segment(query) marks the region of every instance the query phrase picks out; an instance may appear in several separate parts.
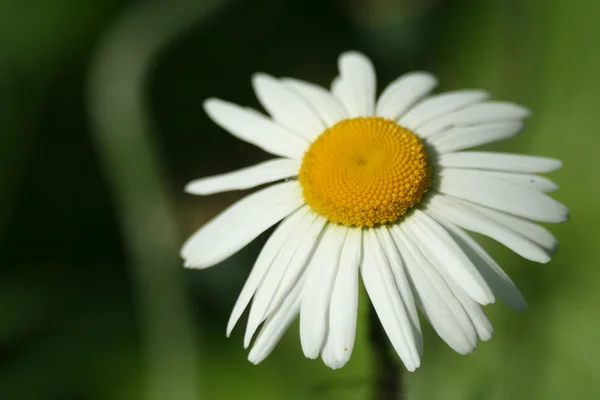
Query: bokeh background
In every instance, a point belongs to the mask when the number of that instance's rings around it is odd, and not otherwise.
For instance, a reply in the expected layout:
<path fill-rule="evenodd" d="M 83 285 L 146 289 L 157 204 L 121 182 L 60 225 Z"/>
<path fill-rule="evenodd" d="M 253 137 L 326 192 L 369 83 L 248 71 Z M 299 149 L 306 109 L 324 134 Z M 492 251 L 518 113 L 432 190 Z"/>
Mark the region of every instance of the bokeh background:
<path fill-rule="evenodd" d="M 571 222 L 550 228 L 562 242 L 551 264 L 538 266 L 489 241 L 484 241 L 528 298 L 529 310 L 521 315 L 498 303 L 485 308 L 496 329 L 495 337 L 467 357 L 454 353 L 424 324 L 426 349 L 421 369 L 405 375 L 407 399 L 595 399 L 600 397 L 600 252 L 598 247 L 600 148 L 599 112 L 600 98 L 600 3 L 593 0 L 427 0 L 144 0 L 0 0 L 0 399 L 159 399 L 371 399 L 373 366 L 367 339 L 367 308 L 363 294 L 355 353 L 347 366 L 338 372 L 303 357 L 295 326 L 270 357 L 257 367 L 247 362 L 240 327 L 226 340 L 226 319 L 266 235 L 220 265 L 204 271 L 183 270 L 177 251 L 185 237 L 244 193 L 232 193 L 201 198 L 183 194 L 183 185 L 194 178 L 226 171 L 266 159 L 265 153 L 228 135 L 209 120 L 200 107 L 203 99 L 215 95 L 243 105 L 258 106 L 248 80 L 255 71 L 302 78 L 327 86 L 336 72 L 336 55 L 347 49 L 359 49 L 373 58 L 381 87 L 403 72 L 425 68 L 441 77 L 439 90 L 486 87 L 498 99 L 518 102 L 534 110 L 524 134 L 488 149 L 540 154 L 564 160 L 564 168 L 550 176 L 562 187 L 554 196 L 571 208 Z"/>

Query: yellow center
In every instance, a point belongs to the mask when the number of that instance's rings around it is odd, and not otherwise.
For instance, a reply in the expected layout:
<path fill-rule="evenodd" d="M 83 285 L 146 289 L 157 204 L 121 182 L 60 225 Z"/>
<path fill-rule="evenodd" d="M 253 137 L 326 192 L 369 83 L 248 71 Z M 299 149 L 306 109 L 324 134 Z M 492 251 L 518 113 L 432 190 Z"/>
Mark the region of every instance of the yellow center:
<path fill-rule="evenodd" d="M 326 217 L 329 221 L 349 226 L 368 227 L 396 221 L 412 207 L 421 201 L 423 195 L 431 184 L 431 170 L 424 145 L 416 135 L 393 121 L 379 117 L 360 117 L 342 121 L 324 131 L 312 144 L 304 156 L 298 178 L 303 188 L 303 195 L 307 204 L 316 212 Z"/>

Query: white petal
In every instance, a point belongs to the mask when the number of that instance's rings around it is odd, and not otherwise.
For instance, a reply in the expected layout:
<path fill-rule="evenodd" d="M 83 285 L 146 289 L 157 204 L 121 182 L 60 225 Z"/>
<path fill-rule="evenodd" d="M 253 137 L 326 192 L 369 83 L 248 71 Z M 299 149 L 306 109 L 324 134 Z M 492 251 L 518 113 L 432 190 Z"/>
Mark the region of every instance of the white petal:
<path fill-rule="evenodd" d="M 267 315 L 271 314 L 275 309 L 287 295 L 294 286 L 299 278 L 305 274 L 305 270 L 309 261 L 313 255 L 316 248 L 321 238 L 321 234 L 324 228 L 327 223 L 327 219 L 321 216 L 317 215 L 315 219 L 306 232 L 302 240 L 298 245 L 290 262 L 286 269 L 268 310 Z"/>
<path fill-rule="evenodd" d="M 415 209 L 411 215 L 402 222 L 408 225 L 415 234 L 411 238 L 413 242 L 442 276 L 446 273 L 470 296 L 480 304 L 494 303 L 493 293 L 477 269 L 452 238 L 448 232 L 434 220 L 422 211 Z"/>
<path fill-rule="evenodd" d="M 468 316 L 460 303 L 450 289 L 445 281 L 421 253 L 410 238 L 411 234 L 409 229 L 406 233 L 404 224 L 393 226 L 392 231 L 396 244 L 404 258 L 408 273 L 413 283 L 419 301 L 424 312 L 435 331 L 451 348 L 461 354 L 471 353 L 477 347 L 477 334 Z"/>
<path fill-rule="evenodd" d="M 436 218 L 449 232 L 478 269 L 498 299 L 517 310 L 523 311 L 528 307 L 523 296 L 515 284 L 490 255 L 486 252 L 482 246 L 460 228 L 444 219 L 440 218 Z"/>
<path fill-rule="evenodd" d="M 480 339 L 486 341 L 492 338 L 493 331 L 493 327 L 483 311 L 480 305 L 469 295 L 465 291 L 462 286 L 458 281 L 457 276 L 453 270 L 436 267 L 436 264 L 441 264 L 442 258 L 435 256 L 439 256 L 438 252 L 424 251 L 424 246 L 419 244 L 414 240 L 417 230 L 413 223 L 411 239 L 420 248 L 422 253 L 445 281 L 448 286 L 467 314 L 476 332 Z"/>
<path fill-rule="evenodd" d="M 218 99 L 212 98 L 204 101 L 204 107 L 205 111 L 212 120 L 220 126 L 238 138 L 254 145 L 270 153 L 280 156 L 295 159 L 301 159 L 309 145 L 306 140 L 289 131 L 275 123 L 262 114 L 254 110 L 247 108 L 243 108 L 235 104 Z"/>
<path fill-rule="evenodd" d="M 267 320 L 263 325 L 261 330 L 249 354 L 248 358 L 252 363 L 257 364 L 261 362 L 270 354 L 282 337 L 298 314 L 300 309 L 301 296 L 304 280 L 300 280 L 295 286 L 280 306 Z"/>
<path fill-rule="evenodd" d="M 341 252 L 348 228 L 333 224 L 329 224 L 325 229 L 323 236 L 309 264 L 307 272 L 307 280 L 303 290 L 300 320 L 300 333 L 302 348 L 306 357 L 313 359 L 318 356 L 324 343 L 325 336 L 327 332 L 328 312 L 335 279 L 339 265 Z"/>
<path fill-rule="evenodd" d="M 361 114 L 357 107 L 357 105 L 354 101 L 350 101 L 350 99 L 353 99 L 352 87 L 349 81 L 344 81 L 339 75 L 333 79 L 331 86 L 331 92 L 344 108 L 345 112 L 348 117 L 353 117 L 360 116 Z"/>
<path fill-rule="evenodd" d="M 436 219 L 444 218 L 451 222 L 468 230 L 482 234 L 491 238 L 501 243 L 516 253 L 529 260 L 542 263 L 546 263 L 551 259 L 543 248 L 527 239 L 519 233 L 482 214 L 460 200 L 440 195 L 436 195 L 430 197 L 426 207 L 428 211 L 435 215 Z"/>
<path fill-rule="evenodd" d="M 429 142 L 439 154 L 449 153 L 490 143 L 506 139 L 516 135 L 523 129 L 524 123 L 517 121 L 495 123 L 472 127 L 458 127 L 449 129 L 441 134 L 430 139 Z"/>
<path fill-rule="evenodd" d="M 558 189 L 558 185 L 549 179 L 545 177 L 537 175 L 499 171 L 480 170 L 456 168 L 448 168 L 444 170 L 448 170 L 451 169 L 457 173 L 461 173 L 464 171 L 475 176 L 476 175 L 480 176 L 480 179 L 488 179 L 492 181 L 500 180 L 506 182 L 531 190 L 541 192 L 551 192 Z"/>
<path fill-rule="evenodd" d="M 274 120 L 286 128 L 311 141 L 325 130 L 325 126 L 317 114 L 296 91 L 292 90 L 281 81 L 266 74 L 260 73 L 255 73 L 252 78 L 252 83 L 257 97 L 262 105 L 268 112 Z"/>
<path fill-rule="evenodd" d="M 268 272 L 264 277 L 258 287 L 254 296 L 248 319 L 246 332 L 243 345 L 247 348 L 258 326 L 265 320 L 268 315 L 267 311 L 271 304 L 277 290 L 287 269 L 290 264 L 298 246 L 301 242 L 312 224 L 316 218 L 315 214 L 311 212 L 309 207 L 303 207 L 294 215 L 298 215 L 295 221 L 295 225 L 282 245 L 280 250 L 273 260 Z M 272 308 L 276 308 L 279 304 L 274 304 Z"/>
<path fill-rule="evenodd" d="M 421 329 L 416 306 L 411 287 L 407 278 L 404 263 L 397 247 L 387 226 L 382 226 L 375 229 L 391 268 L 398 289 L 409 316 L 418 353 L 422 356 L 423 348 L 423 342 Z"/>
<path fill-rule="evenodd" d="M 433 75 L 423 72 L 412 72 L 401 76 L 387 86 L 382 93 L 377 102 L 376 111 L 376 115 L 396 120 L 403 115 L 419 100 L 430 92 L 437 85 L 437 80 Z"/>
<path fill-rule="evenodd" d="M 559 160 L 543 157 L 504 153 L 470 151 L 451 153 L 441 155 L 438 159 L 438 164 L 444 167 L 484 169 L 523 173 L 547 173 L 561 168 L 562 162 Z"/>
<path fill-rule="evenodd" d="M 523 119 L 529 115 L 529 111 L 525 108 L 512 103 L 500 102 L 486 102 L 472 105 L 435 119 L 424 125 L 418 131 L 420 136 L 424 138 L 430 138 L 454 126 L 474 126 L 483 125 L 495 122 L 513 121 Z"/>
<path fill-rule="evenodd" d="M 445 275 L 445 279 L 453 293 L 460 302 L 463 308 L 466 312 L 477 333 L 477 335 L 481 340 L 486 341 L 491 339 L 494 331 L 491 323 L 483 311 L 481 306 L 476 302 L 460 287 L 449 277 Z"/>
<path fill-rule="evenodd" d="M 558 247 L 558 241 L 549 231 L 542 226 L 533 222 L 484 207 L 473 204 L 469 204 L 470 207 L 511 229 L 533 242 L 541 246 L 549 252 L 553 252 Z"/>
<path fill-rule="evenodd" d="M 270 236 L 261 250 L 258 257 L 255 262 L 251 272 L 242 289 L 231 314 L 227 327 L 228 338 L 235 325 L 246 308 L 257 288 L 264 278 L 277 255 L 280 251 L 298 223 L 308 209 L 307 205 L 286 218 L 275 230 L 273 234 Z"/>
<path fill-rule="evenodd" d="M 245 246 L 263 232 L 300 207 L 304 203 L 298 181 L 292 181 L 273 185 L 245 197 L 231 206 L 207 223 L 189 238 L 182 247 L 181 256 L 185 261 L 185 267 L 205 268 L 212 266 L 231 256 Z"/>
<path fill-rule="evenodd" d="M 315 110 L 326 125 L 328 127 L 335 125 L 338 122 L 347 118 L 348 118 L 348 113 L 342 104 L 327 90 L 317 85 L 292 78 L 286 78 L 282 81 L 294 90 L 296 90 Z"/>
<path fill-rule="evenodd" d="M 269 183 L 297 175 L 301 164 L 300 160 L 282 159 L 273 159 L 256 165 L 231 172 L 199 179 L 192 181 L 186 185 L 185 191 L 192 194 L 202 195 L 206 195 L 234 190 L 240 190 L 252 188 L 267 183 Z"/>
<path fill-rule="evenodd" d="M 338 67 L 340 72 L 341 84 L 344 88 L 344 97 L 340 99 L 349 111 L 356 111 L 356 114 L 351 114 L 350 117 L 369 116 L 373 115 L 375 98 L 376 82 L 375 70 L 370 60 L 364 55 L 358 52 L 351 51 L 341 54 L 338 60 Z"/>
<path fill-rule="evenodd" d="M 443 93 L 426 98 L 411 109 L 403 116 L 399 120 L 399 124 L 412 130 L 416 130 L 425 124 L 441 116 L 481 101 L 489 97 L 487 92 L 479 90 L 463 90 Z"/>
<path fill-rule="evenodd" d="M 420 366 L 420 358 L 409 317 L 394 281 L 394 277 L 390 269 L 387 259 L 379 241 L 373 229 L 366 229 L 364 233 L 364 243 L 363 247 L 364 257 L 361 269 L 364 284 L 371 301 L 381 323 L 393 346 L 409 371 L 413 371 Z"/>
<path fill-rule="evenodd" d="M 333 369 L 339 369 L 347 363 L 352 353 L 355 341 L 358 306 L 358 268 L 361 260 L 362 250 L 362 230 L 358 228 L 350 228 L 345 239 L 340 258 L 340 265 L 334 284 L 329 312 L 329 330 L 322 356 L 326 365 Z"/>
<path fill-rule="evenodd" d="M 441 171 L 438 190 L 442 193 L 505 212 L 537 221 L 554 223 L 563 222 L 568 219 L 568 209 L 562 204 L 548 196 L 498 179 L 491 179 L 478 171 L 446 169 Z"/>

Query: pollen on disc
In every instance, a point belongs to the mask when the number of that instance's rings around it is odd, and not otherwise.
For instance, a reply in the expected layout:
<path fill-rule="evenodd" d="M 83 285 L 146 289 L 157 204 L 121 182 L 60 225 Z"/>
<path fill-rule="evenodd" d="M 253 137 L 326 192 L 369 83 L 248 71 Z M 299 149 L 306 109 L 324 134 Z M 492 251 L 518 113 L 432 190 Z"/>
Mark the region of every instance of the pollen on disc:
<path fill-rule="evenodd" d="M 391 120 L 378 117 L 360 117 L 342 121 L 324 131 L 312 144 L 304 156 L 299 177 L 306 203 L 316 212 L 326 217 L 329 221 L 349 226 L 366 227 L 395 222 L 412 207 L 420 202 L 431 183 L 431 169 L 424 144 L 415 134 Z"/>

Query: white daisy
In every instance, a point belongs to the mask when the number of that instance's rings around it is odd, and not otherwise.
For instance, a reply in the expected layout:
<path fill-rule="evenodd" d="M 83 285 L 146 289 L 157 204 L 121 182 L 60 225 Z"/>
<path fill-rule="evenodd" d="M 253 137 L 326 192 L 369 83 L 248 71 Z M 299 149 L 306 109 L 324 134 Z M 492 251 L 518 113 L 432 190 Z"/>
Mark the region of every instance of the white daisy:
<path fill-rule="evenodd" d="M 530 261 L 546 263 L 558 243 L 551 233 L 533 221 L 557 223 L 568 219 L 568 209 L 544 193 L 558 188 L 552 181 L 538 175 L 561 168 L 561 161 L 541 157 L 463 150 L 515 136 L 522 128 L 529 111 L 515 104 L 487 100 L 488 93 L 478 90 L 460 90 L 429 96 L 437 79 L 425 72 L 407 73 L 388 85 L 376 101 L 376 76 L 371 62 L 359 52 L 346 52 L 339 57 L 339 75 L 333 81 L 331 91 L 297 79 L 278 79 L 259 72 L 251 78 L 256 95 L 270 116 L 211 97 L 203 106 L 213 121 L 237 137 L 279 157 L 232 173 L 194 180 L 185 187 L 188 193 L 204 195 L 274 183 L 241 199 L 205 225 L 185 242 L 181 252 L 186 267 L 207 268 L 225 260 L 272 226 L 282 221 L 264 246 L 235 305 L 227 329 L 228 336 L 252 298 L 244 344 L 247 348 L 258 328 L 263 324 L 248 357 L 255 364 L 267 357 L 296 316 L 300 315 L 300 338 L 305 357 L 321 357 L 330 368 L 340 368 L 349 360 L 355 341 L 360 271 L 367 293 L 390 340 L 408 370 L 415 370 L 420 364 L 423 345 L 417 307 L 444 341 L 461 355 L 474 351 L 478 339 L 489 340 L 494 329 L 480 307 L 495 301 L 495 296 L 518 310 L 527 306 L 519 290 L 487 252 L 462 229 L 489 236 Z"/>

